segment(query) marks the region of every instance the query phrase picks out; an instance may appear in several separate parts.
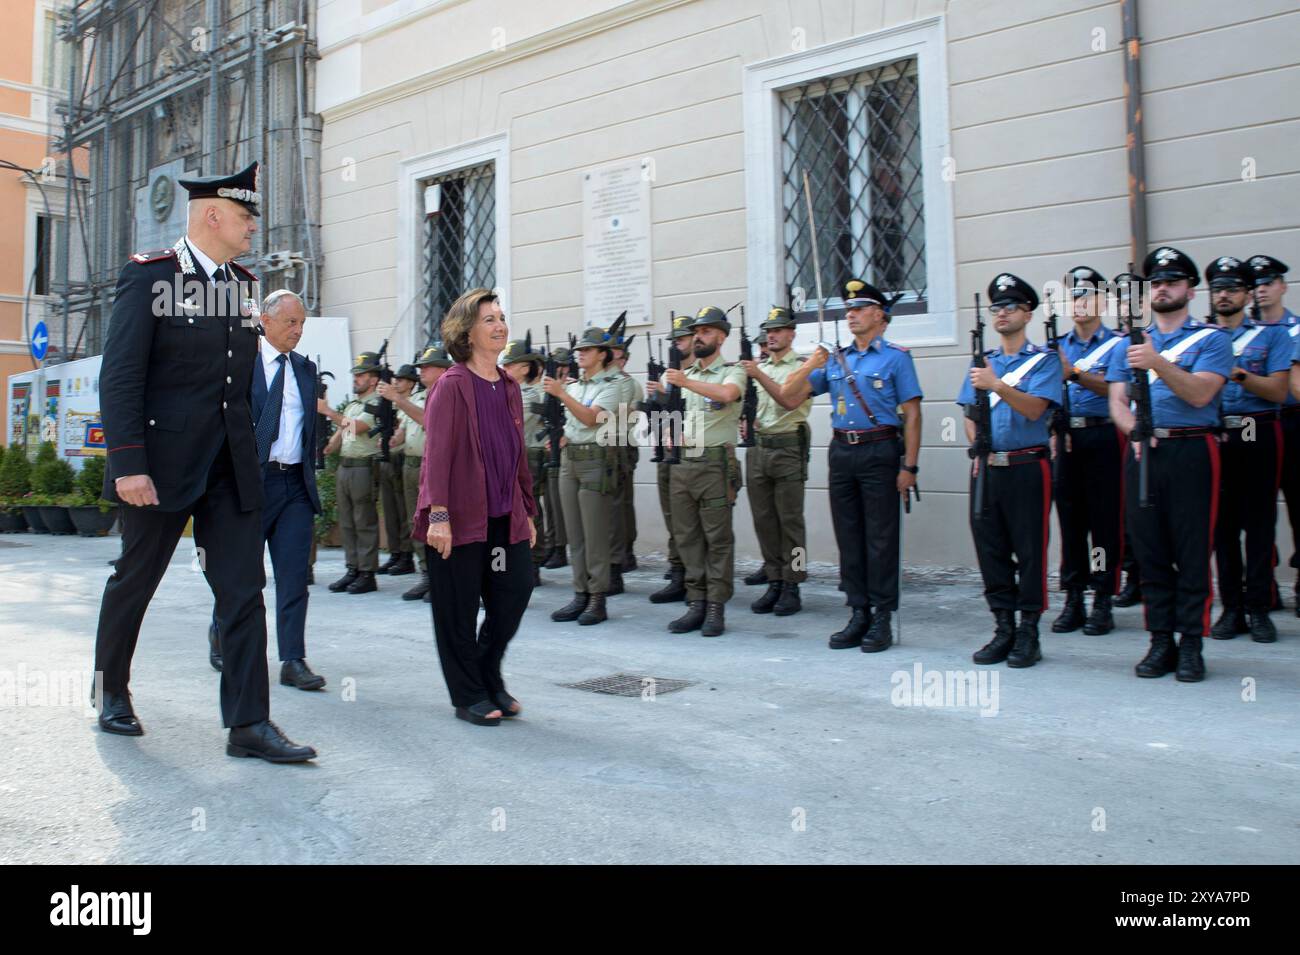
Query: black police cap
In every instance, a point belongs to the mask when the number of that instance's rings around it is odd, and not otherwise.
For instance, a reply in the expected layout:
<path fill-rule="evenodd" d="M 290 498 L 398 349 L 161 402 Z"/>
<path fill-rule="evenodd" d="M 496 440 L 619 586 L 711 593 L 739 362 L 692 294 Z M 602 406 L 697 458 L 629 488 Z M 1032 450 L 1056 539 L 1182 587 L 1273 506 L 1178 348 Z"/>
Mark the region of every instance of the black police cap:
<path fill-rule="evenodd" d="M 1107 284 L 1104 276 L 1095 269 L 1085 266 L 1076 266 L 1067 271 L 1066 278 L 1071 295 L 1077 298 L 1090 293 L 1096 293 L 1102 291 Z"/>
<path fill-rule="evenodd" d="M 1251 287 L 1254 283 L 1254 277 L 1248 266 L 1240 260 L 1232 256 L 1223 256 L 1216 259 L 1205 268 L 1205 278 L 1210 288 Z"/>
<path fill-rule="evenodd" d="M 1194 261 L 1184 253 L 1170 246 L 1161 246 L 1148 254 L 1143 263 L 1143 270 L 1148 281 L 1164 281 L 1186 279 L 1192 287 L 1200 283 L 1199 271 Z"/>
<path fill-rule="evenodd" d="M 1254 285 L 1267 284 L 1275 279 L 1282 277 L 1288 270 L 1288 265 L 1271 256 L 1260 254 L 1250 256 L 1247 264 L 1253 275 Z"/>
<path fill-rule="evenodd" d="M 259 172 L 260 166 L 255 160 L 251 165 L 236 174 L 227 176 L 211 176 L 177 180 L 178 184 L 187 190 L 189 199 L 212 198 L 222 198 L 237 202 L 253 214 L 260 216 L 261 195 L 258 189 Z"/>
<path fill-rule="evenodd" d="M 988 286 L 987 292 L 991 304 L 996 305 L 1008 303 L 1027 305 L 1031 312 L 1037 309 L 1040 300 L 1036 290 L 1021 278 L 1009 272 L 1004 272 L 995 277 Z"/>

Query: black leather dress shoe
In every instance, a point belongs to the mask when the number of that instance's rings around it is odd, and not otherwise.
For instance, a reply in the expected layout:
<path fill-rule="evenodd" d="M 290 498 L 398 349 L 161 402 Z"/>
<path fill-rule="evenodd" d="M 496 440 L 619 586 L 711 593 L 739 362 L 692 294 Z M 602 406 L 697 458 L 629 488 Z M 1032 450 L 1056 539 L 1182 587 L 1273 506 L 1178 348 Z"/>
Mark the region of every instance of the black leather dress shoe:
<path fill-rule="evenodd" d="M 295 687 L 301 690 L 317 690 L 323 688 L 326 684 L 325 678 L 313 672 L 310 668 L 305 659 L 283 661 L 280 674 L 280 681 L 282 685 Z"/>
<path fill-rule="evenodd" d="M 133 711 L 129 691 L 121 693 L 103 692 L 103 704 L 97 720 L 102 731 L 118 735 L 137 736 L 143 735 L 144 731 Z"/>
<path fill-rule="evenodd" d="M 313 747 L 294 744 L 270 719 L 255 723 L 231 728 L 226 749 L 228 755 L 240 757 L 257 757 L 273 763 L 291 763 L 302 762 L 316 758 L 317 754 Z"/>
<path fill-rule="evenodd" d="M 209 661 L 212 668 L 217 672 L 221 672 L 223 668 L 223 659 L 220 642 L 218 629 L 215 622 L 210 624 L 208 636 L 209 644 Z"/>

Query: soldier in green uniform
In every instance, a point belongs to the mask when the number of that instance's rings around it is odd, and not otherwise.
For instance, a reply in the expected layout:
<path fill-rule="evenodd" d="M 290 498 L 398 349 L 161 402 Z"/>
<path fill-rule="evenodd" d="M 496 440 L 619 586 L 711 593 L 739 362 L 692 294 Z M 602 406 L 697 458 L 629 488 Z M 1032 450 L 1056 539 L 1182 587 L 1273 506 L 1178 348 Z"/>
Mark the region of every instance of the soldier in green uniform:
<path fill-rule="evenodd" d="M 725 628 L 724 608 L 734 591 L 734 538 L 732 506 L 742 483 L 735 453 L 746 378 L 743 368 L 722 362 L 721 347 L 731 329 L 723 311 L 713 306 L 700 309 L 692 326 L 694 363 L 687 371 L 671 369 L 664 373 L 665 384 L 685 389 L 686 416 L 680 462 L 671 467 L 670 489 L 675 539 L 684 565 L 688 608 L 686 614 L 671 623 L 669 629 L 676 634 L 700 629 L 703 636 L 720 636 Z"/>
<path fill-rule="evenodd" d="M 611 359 L 608 333 L 597 327 L 588 328 L 576 345 L 580 376 L 573 381 L 543 377 L 543 391 L 563 401 L 566 418 L 560 488 L 574 579 L 574 600 L 551 615 L 554 621 L 565 622 L 576 619 L 580 625 L 593 625 L 607 620 L 605 601 L 610 585 L 609 540 L 617 478 L 611 425 L 608 420 L 617 405 L 621 391 L 616 370 L 609 367 Z"/>
<path fill-rule="evenodd" d="M 614 449 L 618 481 L 614 498 L 611 533 L 611 594 L 619 594 L 624 592 L 622 572 L 636 568 L 633 550 L 636 534 L 634 499 L 634 475 L 639 456 L 635 435 L 636 413 L 644 397 L 644 392 L 640 383 L 625 371 L 628 351 L 634 335 L 626 338 L 614 336 L 610 370 L 617 372 L 620 391 L 617 407 L 611 410 L 611 415 L 617 415 L 618 442 Z"/>
<path fill-rule="evenodd" d="M 669 583 L 648 597 L 652 603 L 673 603 L 686 598 L 685 572 L 677 546 L 673 528 L 670 483 L 672 465 L 665 460 L 656 463 L 659 502 L 666 529 L 669 570 L 666 576 Z M 695 359 L 692 351 L 694 338 L 693 315 L 674 316 L 670 347 L 676 350 L 682 369 L 689 368 Z M 659 382 L 646 382 L 647 403 L 653 404 L 652 410 L 664 414 L 669 390 Z M 668 424 L 664 424 L 657 434 L 660 440 L 671 439 Z"/>
<path fill-rule="evenodd" d="M 405 440 L 400 430 L 406 418 L 399 414 L 395 420 L 395 432 L 390 438 L 388 461 L 378 461 L 381 515 L 390 559 L 377 568 L 377 573 L 397 576 L 414 573 L 413 544 L 410 535 L 411 512 L 406 511 L 404 498 Z M 393 393 L 402 396 L 410 393 L 418 377 L 411 365 L 403 365 L 389 383 L 380 382 L 375 394 L 391 401 Z"/>
<path fill-rule="evenodd" d="M 548 444 L 542 417 L 545 394 L 541 385 L 544 357 L 533 349 L 529 341 L 518 339 L 510 341 L 501 359 L 502 368 L 521 386 L 524 421 L 524 440 L 529 468 L 533 481 L 534 500 L 537 504 L 537 535 L 532 551 L 534 587 L 541 584 L 539 569 L 551 552 L 547 541 L 555 536 L 548 520 L 552 513 L 549 507 L 544 506 L 548 486 L 546 466 Z"/>
<path fill-rule="evenodd" d="M 375 576 L 378 566 L 378 518 L 375 501 L 376 489 L 376 465 L 379 452 L 379 438 L 375 432 L 380 364 L 377 352 L 363 352 L 352 369 L 354 398 L 345 408 L 342 414 L 332 409 L 322 409 L 337 429 L 326 448 L 326 453 L 340 452 L 339 468 L 336 477 L 336 510 L 345 552 L 347 571 L 343 577 L 329 585 L 330 592 L 365 593 L 377 590 Z"/>
<path fill-rule="evenodd" d="M 781 393 L 783 384 L 803 361 L 792 349 L 796 324 L 789 309 L 774 307 L 759 328 L 766 333 L 767 356 L 762 362 L 740 361 L 741 368 L 760 385 L 756 417 L 755 445 L 746 451 L 748 495 L 755 529 L 764 562 L 761 570 L 768 585 L 765 593 L 751 605 L 752 612 L 788 616 L 802 609 L 798 585 L 806 579 L 806 543 L 804 503 L 810 442 L 808 419 L 813 399 L 786 402 Z"/>
<path fill-rule="evenodd" d="M 381 396 L 390 399 L 400 412 L 404 437 L 401 445 L 404 453 L 403 490 L 404 512 L 408 520 L 417 510 L 421 469 L 425 449 L 424 414 L 425 403 L 429 394 L 444 370 L 453 364 L 439 345 L 432 345 L 422 350 L 416 357 L 414 366 L 404 366 L 394 377 L 394 383 L 380 383 L 377 389 Z M 402 595 L 402 600 L 430 602 L 428 572 L 424 547 L 417 547 L 414 552 L 419 565 L 420 579 Z M 397 382 L 406 380 L 411 375 L 418 379 L 421 390 L 405 389 Z"/>
<path fill-rule="evenodd" d="M 548 452 L 546 472 L 546 494 L 543 500 L 545 515 L 547 556 L 541 567 L 545 569 L 558 569 L 568 566 L 567 548 L 568 544 L 566 524 L 564 517 L 560 492 L 560 476 L 561 468 L 548 466 L 551 459 Z M 566 368 L 570 359 L 568 348 L 557 347 L 550 352 L 555 358 L 556 368 Z M 549 441 L 546 447 L 549 453 Z"/>

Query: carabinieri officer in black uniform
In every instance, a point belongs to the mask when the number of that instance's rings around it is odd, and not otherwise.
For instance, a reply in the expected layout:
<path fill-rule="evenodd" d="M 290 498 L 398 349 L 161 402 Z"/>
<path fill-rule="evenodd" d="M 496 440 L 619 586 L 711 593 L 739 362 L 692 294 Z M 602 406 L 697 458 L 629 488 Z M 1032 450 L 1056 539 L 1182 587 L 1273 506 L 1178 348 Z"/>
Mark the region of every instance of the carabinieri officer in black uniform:
<path fill-rule="evenodd" d="M 104 591 L 98 627 L 95 670 L 102 675 L 99 724 L 105 732 L 138 736 L 144 732 L 133 710 L 129 689 L 130 665 L 143 617 L 190 517 L 199 563 L 214 594 L 224 659 L 220 688 L 222 722 L 229 728 L 228 755 L 261 757 L 273 762 L 299 762 L 316 757 L 315 749 L 291 743 L 269 719 L 262 525 L 263 483 L 248 396 L 259 344 L 254 273 L 230 260 L 250 250 L 260 200 L 256 162 L 237 175 L 180 181 L 189 193 L 188 234 L 169 249 L 135 254 L 121 272 L 115 295 L 100 376 L 101 411 L 108 450 L 104 497 L 122 504 L 123 549 Z"/>
<path fill-rule="evenodd" d="M 985 352 L 986 368 L 972 366 L 956 400 L 968 413 L 976 403 L 976 389 L 990 391 L 991 445 L 985 479 L 986 499 L 983 513 L 976 513 L 974 486 L 981 459 L 972 461 L 971 526 L 988 604 L 995 618 L 994 638 L 972 656 L 975 663 L 988 664 L 1007 662 L 1010 667 L 1031 667 L 1042 658 L 1037 623 L 1047 604 L 1047 552 L 1052 486 L 1048 455 L 1050 410 L 1062 401 L 1061 363 L 1055 352 L 1028 342 L 1025 329 L 1040 301 L 1034 289 L 1019 277 L 1002 272 L 988 286 L 994 327 L 1001 339 L 1000 346 Z M 976 425 L 969 418 L 965 423 L 968 440 L 975 443 Z"/>
<path fill-rule="evenodd" d="M 1220 394 L 1235 365 L 1228 331 L 1190 319 L 1188 305 L 1201 278 L 1193 260 L 1172 247 L 1160 247 L 1143 260 L 1153 317 L 1144 343 L 1114 351 L 1108 371 L 1111 414 L 1123 434 L 1130 435 L 1136 422 L 1130 406 L 1129 383 L 1135 373 L 1148 374 L 1154 434 L 1150 450 L 1131 443 L 1126 463 L 1126 513 L 1132 543 L 1139 564 L 1146 626 L 1152 635 L 1148 655 L 1135 667 L 1138 677 L 1157 678 L 1175 670 L 1178 681 L 1197 682 L 1204 678 L 1202 639 L 1210 627 L 1211 602 L 1210 556 L 1214 533 L 1220 465 L 1218 437 Z M 1150 453 L 1148 507 L 1140 506 L 1138 453 Z M 1182 635 L 1177 648 L 1172 637 L 1175 630 Z"/>
<path fill-rule="evenodd" d="M 1050 626 L 1054 633 L 1070 633 L 1082 628 L 1087 635 L 1102 635 L 1113 630 L 1112 600 L 1118 589 L 1123 547 L 1122 460 L 1124 441 L 1110 417 L 1105 375 L 1113 349 L 1122 346 L 1122 336 L 1104 325 L 1106 278 L 1094 269 L 1079 265 L 1066 274 L 1074 328 L 1059 339 L 1066 391 L 1065 447 L 1057 438 L 1054 495 L 1061 533 L 1061 587 L 1067 594 L 1062 613 Z M 1084 593 L 1089 587 L 1095 592 L 1091 614 L 1085 614 Z"/>

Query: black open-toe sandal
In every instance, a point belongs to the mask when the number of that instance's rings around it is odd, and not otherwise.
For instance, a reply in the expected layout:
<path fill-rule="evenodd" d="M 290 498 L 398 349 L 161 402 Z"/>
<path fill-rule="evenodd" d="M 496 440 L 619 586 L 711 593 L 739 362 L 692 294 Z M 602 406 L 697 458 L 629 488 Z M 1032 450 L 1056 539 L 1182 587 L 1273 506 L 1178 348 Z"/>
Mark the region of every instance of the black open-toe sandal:
<path fill-rule="evenodd" d="M 495 699 L 497 706 L 501 711 L 504 718 L 514 718 L 522 715 L 522 707 L 517 699 L 514 698 L 507 693 L 502 692 L 496 695 Z M 513 711 L 511 707 L 519 704 L 519 709 Z"/>
<path fill-rule="evenodd" d="M 501 709 L 498 705 L 488 699 L 468 707 L 455 707 L 455 714 L 459 718 L 477 725 L 490 726 L 500 725 L 501 717 L 489 717 L 488 714 Z"/>

